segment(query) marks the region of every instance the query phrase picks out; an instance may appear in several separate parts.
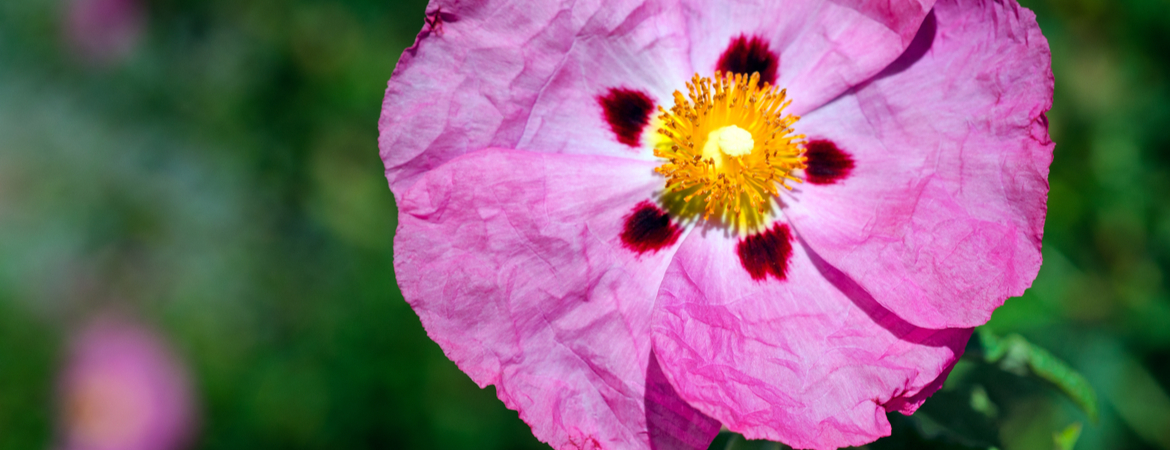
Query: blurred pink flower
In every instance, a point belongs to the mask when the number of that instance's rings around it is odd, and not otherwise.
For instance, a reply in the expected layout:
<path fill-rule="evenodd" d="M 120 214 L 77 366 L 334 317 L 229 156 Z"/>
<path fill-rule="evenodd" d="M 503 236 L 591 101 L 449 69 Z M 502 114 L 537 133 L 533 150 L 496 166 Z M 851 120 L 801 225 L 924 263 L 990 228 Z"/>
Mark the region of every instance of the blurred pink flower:
<path fill-rule="evenodd" d="M 891 432 L 885 412 L 911 413 L 941 385 L 971 334 L 1007 297 L 1022 294 L 1038 271 L 1052 148 L 1045 117 L 1053 90 L 1049 48 L 1031 13 L 1011 0 L 777 1 L 626 0 L 529 2 L 435 0 L 416 43 L 402 55 L 387 90 L 380 122 L 380 153 L 401 212 L 395 242 L 395 272 L 402 291 L 433 340 L 480 386 L 495 385 L 500 399 L 555 448 L 706 448 L 721 424 L 746 436 L 781 441 L 798 448 L 830 448 L 868 443 Z"/>
<path fill-rule="evenodd" d="M 157 335 L 128 321 L 108 317 L 95 322 L 76 336 L 68 364 L 61 380 L 63 450 L 175 450 L 184 447 L 192 430 L 192 407 L 188 380 L 181 364 Z"/>
<path fill-rule="evenodd" d="M 144 12 L 138 0 L 69 0 L 66 11 L 65 24 L 65 36 L 70 47 L 82 58 L 89 62 L 101 64 L 110 64 L 126 58 L 134 49 L 140 40 L 144 25 Z"/>

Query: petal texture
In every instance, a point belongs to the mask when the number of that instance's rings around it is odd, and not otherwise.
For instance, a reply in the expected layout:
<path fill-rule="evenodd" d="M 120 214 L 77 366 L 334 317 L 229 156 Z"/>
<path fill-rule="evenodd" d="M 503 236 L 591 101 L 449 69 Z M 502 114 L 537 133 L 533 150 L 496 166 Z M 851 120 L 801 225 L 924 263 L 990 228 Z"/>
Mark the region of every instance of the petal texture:
<path fill-rule="evenodd" d="M 885 307 L 915 325 L 932 328 L 971 327 L 985 323 L 1007 297 L 1019 295 L 1032 283 L 1041 263 L 1040 249 L 1048 187 L 1046 180 L 1053 150 L 1044 113 L 1050 108 L 1053 89 L 1049 48 L 1031 13 L 1013 1 L 951 0 L 939 2 L 905 55 L 876 78 L 803 118 L 797 130 L 813 139 L 827 139 L 853 158 L 849 176 L 828 185 L 804 184 L 792 198 L 786 198 L 785 212 L 798 234 L 830 264 L 849 275 Z"/>
<path fill-rule="evenodd" d="M 801 243 L 793 241 L 785 279 L 753 279 L 736 256 L 737 240 L 714 230 L 694 230 L 681 245 L 663 281 L 654 318 L 654 346 L 664 370 L 682 398 L 701 411 L 748 437 L 781 441 L 796 448 L 828 449 L 867 443 L 890 433 L 886 411 L 912 412 L 937 388 L 964 348 L 971 329 L 932 330 L 914 327 L 881 307 L 851 281 L 807 251 Z"/>
<path fill-rule="evenodd" d="M 652 163 L 593 156 L 553 155 L 511 150 L 485 150 L 461 157 L 424 175 L 400 199 L 400 224 L 395 240 L 395 269 L 403 294 L 419 316 L 430 337 L 480 386 L 496 385 L 499 397 L 533 428 L 535 436 L 559 449 L 648 448 L 654 437 L 678 443 L 702 441 L 703 449 L 718 430 L 718 425 L 685 405 L 647 370 L 651 362 L 650 319 L 656 290 L 677 245 L 641 252 L 625 248 L 621 234 L 631 211 L 663 185 Z"/>
<path fill-rule="evenodd" d="M 688 29 L 692 39 L 691 56 L 695 70 L 708 77 L 713 72 L 721 55 L 732 41 L 741 35 L 760 37 L 779 58 L 778 75 L 775 85 L 787 88 L 793 103 L 790 112 L 801 115 L 844 93 L 847 89 L 871 77 L 897 58 L 909 43 L 935 0 L 902 0 L 882 1 L 850 0 L 828 1 L 817 0 L 765 1 L 740 0 L 730 1 L 683 0 Z"/>
<path fill-rule="evenodd" d="M 568 1 L 471 1 L 437 0 L 428 9 L 433 25 L 426 25 L 413 46 L 404 52 L 388 85 L 379 124 L 381 154 L 392 190 L 399 195 L 421 174 L 462 154 L 488 147 L 505 147 L 552 153 L 594 154 L 652 159 L 652 154 L 623 144 L 615 136 L 597 99 L 614 87 L 644 91 L 653 102 L 670 101 L 672 92 L 691 76 L 678 8 L 669 0 Z"/>

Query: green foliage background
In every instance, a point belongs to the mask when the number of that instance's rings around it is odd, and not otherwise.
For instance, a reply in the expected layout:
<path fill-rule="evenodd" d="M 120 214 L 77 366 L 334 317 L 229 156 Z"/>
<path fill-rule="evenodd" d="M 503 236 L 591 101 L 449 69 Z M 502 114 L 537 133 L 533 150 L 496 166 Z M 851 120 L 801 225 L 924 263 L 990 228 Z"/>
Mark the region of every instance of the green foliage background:
<path fill-rule="evenodd" d="M 424 2 L 378 0 L 149 0 L 144 38 L 127 58 L 107 65 L 85 64 L 63 42 L 64 3 L 51 0 L 0 1 L 0 450 L 50 448 L 54 429 L 53 382 L 69 333 L 97 312 L 116 308 L 164 331 L 194 372 L 202 420 L 198 449 L 544 448 L 515 414 L 461 373 L 428 338 L 397 290 L 391 264 L 395 209 L 377 154 L 376 123 L 386 82 L 399 55 L 423 24 Z M 1028 0 L 1051 44 L 1058 90 L 1049 123 L 1056 147 L 1042 270 L 1032 289 L 999 310 L 972 345 L 945 388 L 911 419 L 892 414 L 894 434 L 869 448 L 1170 449 L 1170 184 L 1170 0 Z M 722 434 L 716 448 L 768 448 L 777 446 Z"/>

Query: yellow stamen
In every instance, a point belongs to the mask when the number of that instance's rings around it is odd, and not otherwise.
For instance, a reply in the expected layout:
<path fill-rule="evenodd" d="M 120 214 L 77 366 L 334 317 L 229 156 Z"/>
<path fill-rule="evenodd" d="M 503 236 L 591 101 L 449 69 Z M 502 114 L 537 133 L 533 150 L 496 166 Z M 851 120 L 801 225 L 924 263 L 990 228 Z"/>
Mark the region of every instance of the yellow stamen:
<path fill-rule="evenodd" d="M 661 139 L 655 149 L 655 155 L 668 160 L 654 170 L 665 176 L 668 194 L 680 195 L 683 202 L 701 202 L 705 221 L 714 218 L 741 225 L 749 215 L 765 216 L 771 208 L 771 199 L 779 194 L 778 185 L 789 190 L 788 180 L 802 182 L 791 173 L 805 167 L 805 135 L 794 135 L 792 126 L 800 117 L 782 114 L 791 101 L 786 101 L 786 91 L 778 90 L 766 83 L 760 86 L 758 72 L 749 76 L 725 74 L 717 71 L 713 79 L 695 75 L 687 85 L 689 95 L 685 97 L 678 90 L 674 94 L 675 105 L 668 111 L 660 106 Z"/>

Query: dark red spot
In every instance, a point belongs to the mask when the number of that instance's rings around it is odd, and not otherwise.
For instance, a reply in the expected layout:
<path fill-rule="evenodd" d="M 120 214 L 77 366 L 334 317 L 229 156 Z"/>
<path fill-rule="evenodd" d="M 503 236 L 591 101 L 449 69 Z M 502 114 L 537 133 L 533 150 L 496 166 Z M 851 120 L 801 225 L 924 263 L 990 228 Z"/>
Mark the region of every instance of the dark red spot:
<path fill-rule="evenodd" d="M 428 26 L 427 30 L 441 36 L 443 34 L 444 14 L 440 6 L 432 13 L 427 13 L 425 20 L 425 22 Z"/>
<path fill-rule="evenodd" d="M 620 236 L 624 247 L 641 254 L 650 251 L 655 251 L 673 244 L 677 241 L 681 231 L 677 225 L 673 223 L 669 215 L 651 202 L 644 201 L 635 206 L 633 211 L 625 220 L 624 230 Z"/>
<path fill-rule="evenodd" d="M 644 128 L 648 124 L 654 105 L 649 96 L 642 92 L 625 88 L 610 88 L 606 95 L 597 98 L 603 109 L 605 118 L 620 143 L 636 148 L 640 143 L 640 137 Z"/>
<path fill-rule="evenodd" d="M 806 171 L 807 181 L 813 184 L 823 185 L 832 184 L 848 176 L 854 167 L 854 162 L 851 156 L 838 148 L 832 141 L 820 139 L 811 141 L 806 144 L 807 167 Z"/>
<path fill-rule="evenodd" d="M 749 38 L 741 34 L 738 38 L 733 38 L 727 49 L 721 55 L 717 63 L 717 70 L 739 74 L 750 75 L 756 72 L 760 73 L 760 81 L 775 84 L 776 80 L 779 61 L 779 56 L 770 50 L 767 42 L 761 38 L 754 36 Z"/>
<path fill-rule="evenodd" d="M 748 236 L 737 244 L 737 253 L 744 268 L 749 274 L 753 280 L 763 280 L 770 274 L 778 280 L 785 280 L 788 263 L 792 251 L 790 230 L 787 224 L 778 223 L 771 229 L 759 234 Z"/>

